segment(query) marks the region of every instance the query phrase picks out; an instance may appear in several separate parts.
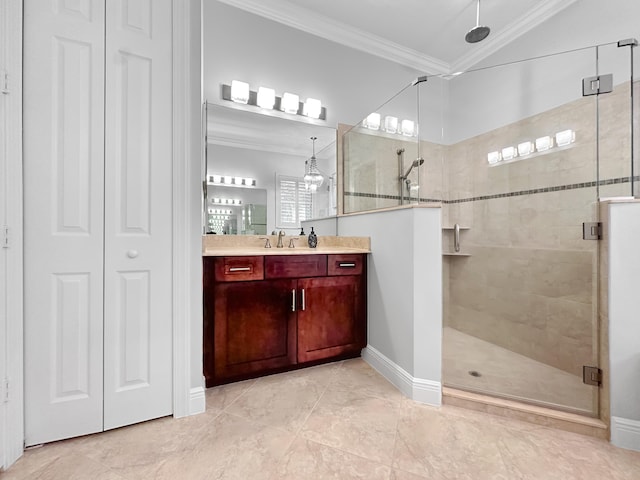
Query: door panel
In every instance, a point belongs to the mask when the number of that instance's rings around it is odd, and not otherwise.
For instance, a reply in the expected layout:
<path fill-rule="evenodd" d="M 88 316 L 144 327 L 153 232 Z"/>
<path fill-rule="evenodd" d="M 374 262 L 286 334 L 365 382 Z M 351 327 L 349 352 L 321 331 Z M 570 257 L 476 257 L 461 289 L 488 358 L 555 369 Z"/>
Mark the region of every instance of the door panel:
<path fill-rule="evenodd" d="M 257 372 L 285 367 L 296 363 L 296 315 L 293 305 L 296 286 L 296 280 L 283 279 L 279 280 L 222 283 L 216 284 L 209 298 L 213 298 L 214 312 L 207 308 L 208 335 L 211 331 L 211 316 L 213 316 L 214 343 L 213 354 L 209 353 L 206 363 L 207 386 L 217 384 L 234 379 L 246 378 Z M 213 370 L 211 360 L 213 356 Z"/>
<path fill-rule="evenodd" d="M 103 179 L 104 3 L 99 0 L 58 1 L 52 2 L 25 1 L 24 9 L 24 146 L 25 284 L 25 441 L 27 446 L 90 433 L 102 430 L 102 408 L 103 222 Z"/>
<path fill-rule="evenodd" d="M 105 193 L 105 335 L 105 410 L 104 425 L 107 429 L 172 414 L 172 339 L 171 198 L 172 185 L 171 174 L 171 103 L 172 99 L 171 68 L 171 0 L 151 1 L 128 2 L 123 1 L 107 1 L 106 28 Z"/>

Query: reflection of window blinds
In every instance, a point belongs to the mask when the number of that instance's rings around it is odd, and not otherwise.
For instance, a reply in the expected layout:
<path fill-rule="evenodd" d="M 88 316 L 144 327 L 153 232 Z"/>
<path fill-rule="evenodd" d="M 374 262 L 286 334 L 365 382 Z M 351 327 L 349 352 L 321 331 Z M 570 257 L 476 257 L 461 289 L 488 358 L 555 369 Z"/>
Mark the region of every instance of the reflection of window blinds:
<path fill-rule="evenodd" d="M 277 225 L 278 228 L 298 228 L 301 221 L 311 218 L 312 206 L 312 201 L 311 192 L 307 190 L 302 179 L 284 176 L 278 176 L 278 187 L 277 198 L 279 203 Z"/>

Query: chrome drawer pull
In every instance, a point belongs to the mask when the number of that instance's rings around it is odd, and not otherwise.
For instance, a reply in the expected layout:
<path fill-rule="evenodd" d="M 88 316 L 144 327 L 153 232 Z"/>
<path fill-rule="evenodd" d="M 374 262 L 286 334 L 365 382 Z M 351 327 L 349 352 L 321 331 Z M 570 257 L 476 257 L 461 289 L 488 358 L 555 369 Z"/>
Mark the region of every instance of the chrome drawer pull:
<path fill-rule="evenodd" d="M 339 263 L 339 267 L 342 268 L 353 268 L 357 265 L 354 263 Z"/>
<path fill-rule="evenodd" d="M 231 267 L 230 269 L 229 267 L 229 272 L 237 272 L 250 271 L 251 269 L 251 267 Z"/>
<path fill-rule="evenodd" d="M 292 302 L 291 311 L 294 312 L 296 311 L 296 291 L 294 288 L 292 291 Z"/>

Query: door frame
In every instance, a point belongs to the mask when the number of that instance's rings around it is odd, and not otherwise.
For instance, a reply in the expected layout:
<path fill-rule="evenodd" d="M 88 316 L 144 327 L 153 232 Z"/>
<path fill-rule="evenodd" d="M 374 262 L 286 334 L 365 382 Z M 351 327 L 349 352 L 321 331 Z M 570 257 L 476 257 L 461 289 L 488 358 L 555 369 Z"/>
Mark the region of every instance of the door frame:
<path fill-rule="evenodd" d="M 204 384 L 202 375 L 201 210 L 200 181 L 202 169 L 201 138 L 201 111 L 202 97 L 201 74 L 201 0 L 173 0 L 172 24 L 173 132 L 172 240 L 173 368 L 173 417 L 180 417 L 205 412 Z M 23 217 L 22 96 L 23 0 L 8 0 L 0 3 L 0 16 L 5 23 L 0 30 L 0 59 L 9 76 L 10 93 L 2 96 L 2 101 L 7 103 L 7 129 L 0 132 L 0 138 L 7 147 L 0 158 L 0 167 L 6 174 L 3 202 L 6 206 L 5 212 L 0 212 L 0 220 L 10 228 L 10 247 L 5 249 L 7 262 L 7 277 L 13 280 L 6 284 L 6 316 L 0 316 L 0 329 L 6 332 L 6 345 L 0 345 L 7 355 L 0 360 L 0 374 L 5 367 L 10 384 L 8 402 L 0 401 L 0 430 L 0 434 L 4 440 L 5 454 L 0 460 L 0 470 L 7 468 L 21 456 L 24 448 L 24 400 L 23 393 L 24 365 L 23 304 L 24 300 L 23 271 Z"/>
<path fill-rule="evenodd" d="M 5 116 L 4 128 L 0 132 L 0 144 L 6 145 L 0 157 L 0 169 L 6 174 L 2 187 L 3 197 L 0 203 L 4 207 L 0 213 L 0 222 L 9 229 L 8 246 L 2 249 L 3 263 L 6 268 L 5 287 L 3 295 L 6 300 L 5 309 L 0 318 L 0 327 L 4 332 L 5 344 L 0 346 L 5 353 L 0 361 L 0 374 L 4 371 L 2 382 L 3 397 L 0 401 L 0 414 L 4 420 L 0 425 L 0 434 L 3 438 L 4 448 L 4 458 L 0 458 L 0 469 L 6 468 L 22 455 L 24 434 L 23 415 L 23 260 L 22 224 L 23 220 L 22 197 L 22 0 L 8 0 L 0 4 L 0 18 L 4 20 L 0 30 L 0 52 L 2 89 L 5 89 L 5 74 L 7 75 L 6 94 L 0 94 Z"/>

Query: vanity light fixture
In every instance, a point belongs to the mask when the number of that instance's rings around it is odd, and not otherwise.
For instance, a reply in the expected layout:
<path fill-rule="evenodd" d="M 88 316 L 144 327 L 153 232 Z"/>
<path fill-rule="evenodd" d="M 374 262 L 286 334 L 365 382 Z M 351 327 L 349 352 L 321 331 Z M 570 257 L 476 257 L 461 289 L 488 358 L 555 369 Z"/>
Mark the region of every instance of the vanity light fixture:
<path fill-rule="evenodd" d="M 317 164 L 317 160 L 315 154 L 315 142 L 317 139 L 317 137 L 310 137 L 312 141 L 312 155 L 309 160 L 305 163 L 306 171 L 304 177 L 305 188 L 310 190 L 314 192 L 323 184 L 324 178 L 318 169 Z"/>
<path fill-rule="evenodd" d="M 230 176 L 224 176 L 215 174 L 213 175 L 208 175 L 208 183 L 210 184 L 227 186 L 246 187 L 256 187 L 256 180 L 252 178 L 248 177 Z"/>
<path fill-rule="evenodd" d="M 227 205 L 231 206 L 235 205 L 238 206 L 242 204 L 242 200 L 238 199 L 213 198 L 209 202 L 216 205 Z"/>
<path fill-rule="evenodd" d="M 535 147 L 533 143 L 534 142 L 528 141 L 520 143 L 517 147 L 518 155 L 521 156 L 529 155 L 535 151 Z"/>
<path fill-rule="evenodd" d="M 569 129 L 558 132 L 553 136 L 545 136 L 537 138 L 533 141 L 527 141 L 519 143 L 517 147 L 509 146 L 497 151 L 491 152 L 487 154 L 487 160 L 490 165 L 494 165 L 502 161 L 507 162 L 527 156 L 535 157 L 541 154 L 551 152 L 554 146 L 561 147 L 567 147 L 573 143 L 575 143 L 576 137 L 575 131 Z"/>
<path fill-rule="evenodd" d="M 379 113 L 370 113 L 366 118 L 363 123 L 364 124 L 362 125 L 371 130 L 378 130 L 380 129 L 381 121 L 381 117 Z"/>
<path fill-rule="evenodd" d="M 250 88 L 248 83 L 235 80 L 233 80 L 231 84 L 231 100 L 237 103 L 246 104 L 249 102 Z"/>
<path fill-rule="evenodd" d="M 221 84 L 221 99 L 231 101 L 236 104 L 236 108 L 246 105 L 245 109 L 259 113 L 265 113 L 261 109 L 274 111 L 272 114 L 276 112 L 282 112 L 288 115 L 298 115 L 306 117 L 313 120 L 326 120 L 326 109 L 322 104 L 321 100 L 308 97 L 305 103 L 301 104 L 299 95 L 289 92 L 285 92 L 282 96 L 278 96 L 274 89 L 261 86 L 253 91 L 248 83 L 236 80 L 232 80 L 231 85 L 225 84 Z"/>
<path fill-rule="evenodd" d="M 273 109 L 275 105 L 276 99 L 275 90 L 270 88 L 264 87 L 259 87 L 257 93 L 257 98 L 256 102 L 259 107 L 267 109 Z"/>
<path fill-rule="evenodd" d="M 299 110 L 299 96 L 293 93 L 285 92 L 282 97 L 281 103 L 281 107 L 280 107 L 283 112 L 293 114 L 297 114 Z"/>
<path fill-rule="evenodd" d="M 569 129 L 559 132 L 555 134 L 555 140 L 558 147 L 567 146 L 575 141 L 575 132 Z"/>
<path fill-rule="evenodd" d="M 384 131 L 388 133 L 397 133 L 398 129 L 398 118 L 393 116 L 385 116 L 384 123 Z"/>
<path fill-rule="evenodd" d="M 542 152 L 548 150 L 553 147 L 553 138 L 549 136 L 543 136 L 545 137 L 540 137 L 535 140 L 535 145 L 536 149 L 538 152 Z"/>
<path fill-rule="evenodd" d="M 411 137 L 415 135 L 415 124 L 412 120 L 408 120 L 406 119 L 401 121 L 401 131 L 402 135 L 407 136 L 411 136 Z"/>
<path fill-rule="evenodd" d="M 507 147 L 506 147 L 501 150 L 502 159 L 505 161 L 511 160 L 517 157 L 517 151 L 515 147 L 511 146 Z"/>
<path fill-rule="evenodd" d="M 498 151 L 494 151 L 489 153 L 488 152 L 487 158 L 489 165 L 493 165 L 497 163 L 502 160 L 501 153 Z"/>
<path fill-rule="evenodd" d="M 307 99 L 303 106 L 303 115 L 308 117 L 317 119 L 320 117 L 322 110 L 322 105 L 320 100 L 312 98 L 307 98 Z"/>

